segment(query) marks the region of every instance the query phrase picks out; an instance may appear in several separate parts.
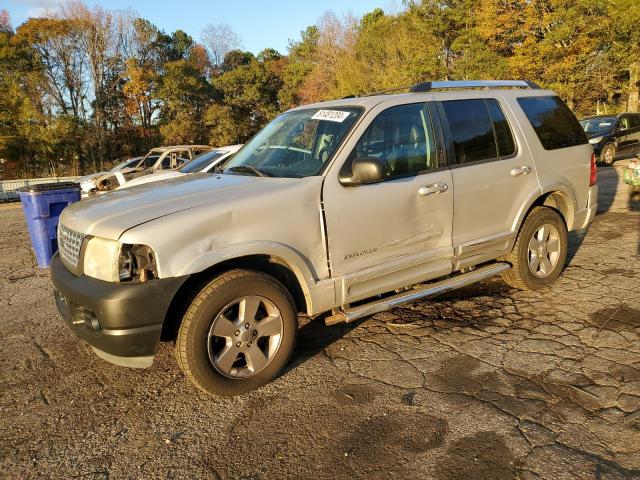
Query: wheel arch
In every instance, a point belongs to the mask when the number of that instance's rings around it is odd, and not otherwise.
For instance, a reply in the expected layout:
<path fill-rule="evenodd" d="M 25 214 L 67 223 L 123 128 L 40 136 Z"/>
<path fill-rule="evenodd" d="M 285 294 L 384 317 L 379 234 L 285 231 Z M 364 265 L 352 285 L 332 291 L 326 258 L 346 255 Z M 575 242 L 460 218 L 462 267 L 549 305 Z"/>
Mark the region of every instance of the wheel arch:
<path fill-rule="evenodd" d="M 566 225 L 568 230 L 572 229 L 575 219 L 576 212 L 574 204 L 568 197 L 566 193 L 557 190 L 543 194 L 532 206 L 532 208 L 536 206 L 546 206 L 555 209 L 560 214 Z"/>
<path fill-rule="evenodd" d="M 196 273 L 191 274 L 173 297 L 163 323 L 162 340 L 171 340 L 175 339 L 184 314 L 199 291 L 210 281 L 217 276 L 229 270 L 240 269 L 259 271 L 275 278 L 289 291 L 295 303 L 296 310 L 300 313 L 310 313 L 312 309 L 312 300 L 306 282 L 300 278 L 300 274 L 296 274 L 294 267 L 284 259 L 278 256 L 267 254 L 248 254 L 237 257 L 224 259 Z"/>
<path fill-rule="evenodd" d="M 527 207 L 523 208 L 514 229 L 515 233 L 519 232 L 525 220 L 533 208 L 540 206 L 544 206 L 552 208 L 558 212 L 567 226 L 567 230 L 571 231 L 574 227 L 576 213 L 577 209 L 574 195 L 566 187 L 557 185 L 548 189 L 542 193 L 530 199 L 527 203 Z"/>

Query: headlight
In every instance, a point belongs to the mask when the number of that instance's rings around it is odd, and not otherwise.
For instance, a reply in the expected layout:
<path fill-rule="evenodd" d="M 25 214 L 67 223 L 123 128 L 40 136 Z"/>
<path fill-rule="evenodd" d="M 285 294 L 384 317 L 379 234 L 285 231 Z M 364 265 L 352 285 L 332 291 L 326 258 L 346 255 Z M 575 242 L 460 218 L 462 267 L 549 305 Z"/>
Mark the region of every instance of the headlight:
<path fill-rule="evenodd" d="M 88 241 L 84 254 L 84 274 L 97 279 L 111 282 L 130 281 L 130 280 L 143 282 L 157 277 L 157 270 L 155 256 L 150 247 L 142 245 L 133 245 L 123 244 L 117 241 L 94 237 Z"/>
<path fill-rule="evenodd" d="M 120 242 L 97 237 L 93 237 L 88 242 L 84 254 L 84 274 L 97 279 L 111 282 L 115 282 L 119 281 L 118 268 L 119 258 L 121 250 L 121 246 Z"/>
<path fill-rule="evenodd" d="M 603 138 L 601 135 L 600 137 L 596 137 L 589 139 L 589 143 L 592 144 L 597 144 L 601 142 Z"/>

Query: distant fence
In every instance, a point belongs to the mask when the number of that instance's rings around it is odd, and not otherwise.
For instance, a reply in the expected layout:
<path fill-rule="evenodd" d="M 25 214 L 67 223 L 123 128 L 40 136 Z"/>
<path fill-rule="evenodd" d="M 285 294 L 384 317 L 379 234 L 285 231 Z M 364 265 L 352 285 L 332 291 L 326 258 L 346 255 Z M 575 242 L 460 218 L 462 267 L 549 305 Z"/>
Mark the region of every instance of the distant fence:
<path fill-rule="evenodd" d="M 71 176 L 67 177 L 54 177 L 38 178 L 14 180 L 10 180 L 0 181 L 0 202 L 12 201 L 20 199 L 18 193 L 16 190 L 23 187 L 38 184 L 64 182 L 71 182 L 76 181 L 81 177 L 75 176 Z"/>

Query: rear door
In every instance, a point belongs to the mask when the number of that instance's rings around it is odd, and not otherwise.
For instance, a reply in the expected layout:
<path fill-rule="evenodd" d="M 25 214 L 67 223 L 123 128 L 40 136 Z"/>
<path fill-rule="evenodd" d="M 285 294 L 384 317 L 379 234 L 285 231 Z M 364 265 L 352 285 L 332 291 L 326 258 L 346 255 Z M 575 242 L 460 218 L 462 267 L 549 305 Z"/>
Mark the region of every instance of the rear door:
<path fill-rule="evenodd" d="M 522 208 L 539 189 L 534 163 L 515 121 L 512 117 L 505 101 L 497 95 L 492 98 L 462 98 L 444 95 L 438 105 L 451 153 L 450 158 L 456 159 L 451 168 L 454 194 L 453 239 L 454 252 L 457 259 L 455 268 L 461 268 L 496 258 L 506 250 L 514 236 L 518 215 Z"/>
<path fill-rule="evenodd" d="M 629 114 L 630 140 L 630 154 L 634 154 L 640 152 L 640 115 L 636 114 Z"/>

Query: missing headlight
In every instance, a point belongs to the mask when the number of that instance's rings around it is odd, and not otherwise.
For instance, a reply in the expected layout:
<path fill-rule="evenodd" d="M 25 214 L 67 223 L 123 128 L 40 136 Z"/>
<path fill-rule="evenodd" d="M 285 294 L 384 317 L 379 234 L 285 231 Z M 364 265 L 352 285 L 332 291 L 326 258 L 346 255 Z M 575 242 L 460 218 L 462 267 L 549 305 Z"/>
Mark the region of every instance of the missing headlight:
<path fill-rule="evenodd" d="M 118 268 L 119 276 L 120 281 L 132 280 L 135 266 L 135 259 L 131 251 L 130 246 L 124 244 L 120 255 Z"/>
<path fill-rule="evenodd" d="M 120 281 L 125 281 L 130 280 L 143 282 L 157 278 L 157 269 L 155 257 L 153 250 L 149 247 L 144 245 L 123 245 L 120 257 L 119 266 L 119 273 Z"/>

